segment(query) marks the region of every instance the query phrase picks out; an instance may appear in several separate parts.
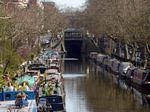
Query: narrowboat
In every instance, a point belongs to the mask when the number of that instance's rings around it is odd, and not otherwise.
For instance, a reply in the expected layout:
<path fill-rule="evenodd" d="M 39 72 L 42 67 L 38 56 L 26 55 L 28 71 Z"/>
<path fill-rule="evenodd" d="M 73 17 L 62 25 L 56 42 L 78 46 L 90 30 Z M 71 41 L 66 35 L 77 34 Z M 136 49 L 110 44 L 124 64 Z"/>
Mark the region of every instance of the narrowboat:
<path fill-rule="evenodd" d="M 150 106 L 150 95 L 149 94 L 145 94 L 141 92 L 134 88 L 133 87 L 133 92 L 135 100 L 140 104 L 148 107 Z"/>
<path fill-rule="evenodd" d="M 103 59 L 103 67 L 106 71 L 110 71 L 109 66 L 110 62 L 109 64 L 111 57 L 107 56 Z"/>
<path fill-rule="evenodd" d="M 133 76 L 131 80 L 132 82 L 134 87 L 145 93 L 145 92 L 149 92 L 150 94 L 150 69 L 137 69 L 135 70 L 134 71 Z"/>
<path fill-rule="evenodd" d="M 97 54 L 99 53 L 95 52 L 90 52 L 89 57 L 91 60 L 96 60 Z"/>
<path fill-rule="evenodd" d="M 9 92 L 5 91 L 4 90 L 2 87 L 0 94 L 0 112 L 37 112 L 37 107 L 36 102 L 35 95 L 33 91 L 23 91 L 25 92 L 19 91 L 13 91 Z"/>
<path fill-rule="evenodd" d="M 117 59 L 113 58 L 110 58 L 108 61 L 108 67 L 107 65 L 108 72 L 112 73 L 112 68 L 113 62 Z"/>
<path fill-rule="evenodd" d="M 128 68 L 126 73 L 125 74 L 125 80 L 128 85 L 131 85 L 134 71 L 139 68 L 133 66 L 133 67 Z"/>
<path fill-rule="evenodd" d="M 106 55 L 100 54 L 101 53 L 97 54 L 96 59 L 97 64 L 101 67 L 103 67 L 103 61 L 105 57 L 106 59 Z"/>
<path fill-rule="evenodd" d="M 22 85 L 24 82 L 28 84 L 26 85 L 30 88 L 29 89 L 35 90 L 37 85 L 39 81 L 39 78 L 36 74 L 35 76 L 30 74 L 31 75 L 27 74 L 25 74 L 17 78 L 15 82 L 17 83 L 15 84 Z"/>
<path fill-rule="evenodd" d="M 111 64 L 111 70 L 114 75 L 119 75 L 119 71 L 120 61 L 119 61 L 115 59 L 114 59 Z"/>
<path fill-rule="evenodd" d="M 132 63 L 128 62 L 121 62 L 119 68 L 119 75 L 124 78 L 125 78 L 125 75 L 128 69 L 133 66 Z"/>
<path fill-rule="evenodd" d="M 44 74 L 45 71 L 47 67 L 43 64 L 39 63 L 33 63 L 28 66 L 28 70 L 33 70 L 41 72 L 40 73 L 40 74 Z"/>
<path fill-rule="evenodd" d="M 50 109 L 49 110 L 49 111 L 60 112 L 64 112 L 65 110 L 65 95 L 62 78 L 62 74 L 58 73 L 52 73 L 51 70 L 47 70 L 46 72 L 45 83 L 39 87 L 39 96 L 38 109 L 39 111 L 44 110 Z"/>
<path fill-rule="evenodd" d="M 58 74 L 60 72 L 59 69 L 49 69 L 44 72 L 47 74 Z"/>
<path fill-rule="evenodd" d="M 63 100 L 62 96 L 56 95 L 51 95 L 49 96 L 43 96 L 39 98 L 38 107 L 38 111 L 46 112 L 46 110 L 49 112 L 65 112 L 65 105 L 64 107 L 65 104 Z"/>
<path fill-rule="evenodd" d="M 42 76 L 42 74 L 37 70 L 28 70 L 24 73 L 20 75 L 22 76 L 26 75 L 36 77 Z"/>

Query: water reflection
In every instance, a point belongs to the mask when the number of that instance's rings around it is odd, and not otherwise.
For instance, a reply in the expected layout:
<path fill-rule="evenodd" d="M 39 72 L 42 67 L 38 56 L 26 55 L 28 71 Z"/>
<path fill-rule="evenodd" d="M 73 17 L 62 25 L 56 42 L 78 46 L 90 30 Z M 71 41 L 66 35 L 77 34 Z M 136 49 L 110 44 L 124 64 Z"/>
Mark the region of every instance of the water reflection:
<path fill-rule="evenodd" d="M 139 104 L 144 106 L 145 107 L 150 107 L 150 95 L 144 94 L 133 88 L 134 96 L 135 99 Z"/>
<path fill-rule="evenodd" d="M 65 83 L 66 97 L 66 104 L 67 112 L 89 112 L 86 107 L 86 101 L 87 103 L 86 98 L 85 91 L 83 90 L 84 86 L 83 84 L 85 80 L 85 78 L 83 77 L 77 77 L 75 78 L 70 79 L 65 79 Z"/>
<path fill-rule="evenodd" d="M 93 64 L 88 64 L 85 58 L 81 58 L 83 60 L 65 61 L 65 69 L 64 74 L 66 97 L 66 108 L 67 112 L 149 112 L 150 110 L 148 106 L 141 106 L 144 104 L 148 105 L 150 102 L 149 103 L 150 97 L 146 95 L 141 94 L 137 91 L 125 84 L 125 82 L 121 80 L 118 80 L 118 77 L 116 77 L 99 67 Z M 139 103 L 139 101 L 141 102 L 143 103 Z"/>

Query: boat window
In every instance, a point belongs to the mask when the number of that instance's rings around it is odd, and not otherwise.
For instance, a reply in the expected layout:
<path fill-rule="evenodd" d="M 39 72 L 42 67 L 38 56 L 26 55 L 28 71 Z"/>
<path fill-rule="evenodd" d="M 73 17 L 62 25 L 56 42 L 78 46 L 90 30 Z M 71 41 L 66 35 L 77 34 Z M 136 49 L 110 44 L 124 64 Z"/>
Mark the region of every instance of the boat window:
<path fill-rule="evenodd" d="M 5 97 L 6 100 L 10 100 L 11 98 L 11 94 L 6 94 Z"/>
<path fill-rule="evenodd" d="M 46 98 L 40 98 L 39 101 L 41 103 L 45 103 L 46 102 Z"/>
<path fill-rule="evenodd" d="M 149 72 L 146 79 L 148 81 L 150 81 L 150 72 Z"/>

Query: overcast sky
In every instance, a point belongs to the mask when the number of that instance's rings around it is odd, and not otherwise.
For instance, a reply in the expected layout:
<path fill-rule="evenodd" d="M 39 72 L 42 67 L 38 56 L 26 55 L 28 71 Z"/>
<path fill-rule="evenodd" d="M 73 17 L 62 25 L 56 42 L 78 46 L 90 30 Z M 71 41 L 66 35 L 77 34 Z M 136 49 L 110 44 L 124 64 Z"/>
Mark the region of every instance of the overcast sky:
<path fill-rule="evenodd" d="M 83 6 L 86 0 L 41 0 L 44 1 L 53 1 L 60 7 L 64 7 L 62 8 L 67 7 L 80 8 L 78 7 Z"/>

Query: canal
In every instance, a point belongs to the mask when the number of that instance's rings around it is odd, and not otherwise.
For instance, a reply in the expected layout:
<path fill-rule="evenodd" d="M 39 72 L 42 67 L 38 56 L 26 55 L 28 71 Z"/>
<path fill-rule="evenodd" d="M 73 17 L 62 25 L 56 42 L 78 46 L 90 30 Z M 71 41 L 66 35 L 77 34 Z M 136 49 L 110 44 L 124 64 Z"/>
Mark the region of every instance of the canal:
<path fill-rule="evenodd" d="M 73 55 L 73 57 L 67 57 L 65 62 L 64 63 L 64 78 L 66 97 L 66 111 L 69 112 L 150 112 L 150 106 L 149 108 L 150 100 L 150 96 L 146 95 L 143 94 L 132 88 L 127 86 L 124 82 L 125 81 L 116 81 L 116 80 L 113 76 L 113 75 L 105 71 L 91 62 L 84 56 L 77 57 Z"/>

